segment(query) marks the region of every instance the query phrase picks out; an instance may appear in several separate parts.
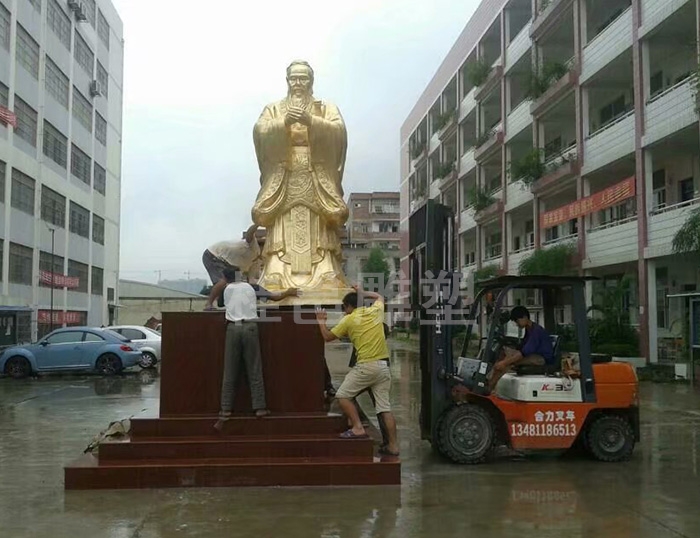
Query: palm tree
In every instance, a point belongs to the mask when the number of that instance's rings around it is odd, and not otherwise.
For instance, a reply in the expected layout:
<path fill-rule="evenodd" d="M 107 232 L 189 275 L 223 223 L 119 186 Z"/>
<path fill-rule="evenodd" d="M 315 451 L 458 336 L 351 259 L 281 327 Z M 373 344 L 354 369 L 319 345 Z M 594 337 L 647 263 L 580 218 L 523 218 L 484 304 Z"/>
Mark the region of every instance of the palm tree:
<path fill-rule="evenodd" d="M 678 231 L 674 237 L 672 245 L 674 253 L 679 254 L 700 254 L 700 208 L 693 211 L 683 225 Z"/>

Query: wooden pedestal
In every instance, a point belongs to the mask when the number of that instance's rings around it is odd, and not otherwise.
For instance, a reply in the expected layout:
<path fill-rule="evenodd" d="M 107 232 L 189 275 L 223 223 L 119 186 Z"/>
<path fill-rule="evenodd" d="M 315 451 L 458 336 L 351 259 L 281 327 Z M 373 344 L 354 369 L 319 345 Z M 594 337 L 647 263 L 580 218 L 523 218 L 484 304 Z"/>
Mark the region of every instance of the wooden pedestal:
<path fill-rule="evenodd" d="M 226 323 L 222 312 L 164 313 L 161 376 L 160 419 L 133 419 L 130 438 L 124 441 L 107 441 L 99 446 L 99 456 L 85 455 L 65 469 L 65 489 L 97 489 L 208 486 L 272 486 L 400 484 L 400 464 L 397 458 L 375 459 L 372 440 L 340 440 L 337 435 L 347 427 L 344 417 L 326 414 L 324 404 L 324 344 L 310 309 L 303 314 L 280 310 L 269 313 L 277 321 L 261 321 L 259 326 L 267 404 L 273 415 L 260 419 L 252 416 L 249 391 L 244 376 L 236 394 L 233 417 L 219 434 L 213 427 L 219 409 Z"/>

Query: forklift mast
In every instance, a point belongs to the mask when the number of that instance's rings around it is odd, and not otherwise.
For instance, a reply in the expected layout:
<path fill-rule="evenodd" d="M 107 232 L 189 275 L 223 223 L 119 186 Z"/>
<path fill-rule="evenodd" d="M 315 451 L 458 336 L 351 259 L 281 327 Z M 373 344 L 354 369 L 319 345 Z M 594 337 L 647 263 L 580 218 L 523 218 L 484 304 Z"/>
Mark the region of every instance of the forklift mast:
<path fill-rule="evenodd" d="M 450 402 L 450 388 L 446 375 L 453 373 L 452 332 L 452 318 L 446 314 L 449 299 L 457 296 L 460 275 L 456 274 L 452 266 L 455 231 L 454 226 L 454 216 L 452 210 L 447 206 L 428 200 L 425 205 L 416 210 L 409 220 L 409 264 L 411 288 L 410 304 L 414 320 L 419 320 L 421 383 L 421 408 L 420 417 L 422 439 L 433 440 L 437 421 Z"/>

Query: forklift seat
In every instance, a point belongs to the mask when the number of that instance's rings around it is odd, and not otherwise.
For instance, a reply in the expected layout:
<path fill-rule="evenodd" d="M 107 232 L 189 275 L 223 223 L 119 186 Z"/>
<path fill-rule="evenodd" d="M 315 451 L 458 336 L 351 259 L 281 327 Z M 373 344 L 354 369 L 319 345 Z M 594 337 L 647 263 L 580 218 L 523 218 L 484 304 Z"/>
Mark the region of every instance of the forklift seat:
<path fill-rule="evenodd" d="M 519 376 L 528 375 L 550 375 L 560 371 L 561 369 L 561 360 L 562 358 L 560 344 L 561 339 L 559 335 L 551 335 L 552 344 L 554 359 L 554 363 L 550 365 L 525 365 L 515 366 L 514 369 L 515 374 Z"/>

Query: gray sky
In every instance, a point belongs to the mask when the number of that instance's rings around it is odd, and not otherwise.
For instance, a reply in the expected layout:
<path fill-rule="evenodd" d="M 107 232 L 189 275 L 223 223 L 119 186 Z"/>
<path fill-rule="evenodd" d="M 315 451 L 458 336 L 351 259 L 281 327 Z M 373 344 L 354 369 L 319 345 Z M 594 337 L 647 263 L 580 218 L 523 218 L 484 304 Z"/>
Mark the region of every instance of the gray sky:
<path fill-rule="evenodd" d="M 121 278 L 155 282 L 159 269 L 164 279 L 206 276 L 200 258 L 205 248 L 216 241 L 237 237 L 250 223 L 250 211 L 260 184 L 252 140 L 252 128 L 264 106 L 286 95 L 285 68 L 294 59 L 307 59 L 316 71 L 315 96 L 338 104 L 348 127 L 348 162 L 344 179 L 344 193 L 399 189 L 399 127 L 478 4 L 478 0 L 318 0 L 233 2 L 229 0 L 113 0 L 124 22 L 126 42 L 123 151 Z"/>

